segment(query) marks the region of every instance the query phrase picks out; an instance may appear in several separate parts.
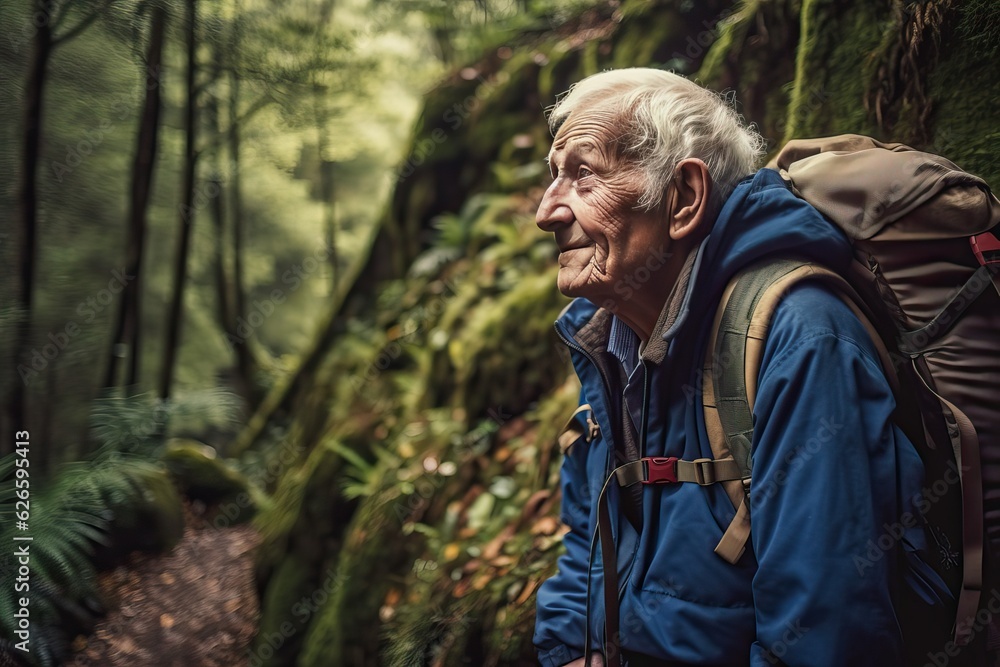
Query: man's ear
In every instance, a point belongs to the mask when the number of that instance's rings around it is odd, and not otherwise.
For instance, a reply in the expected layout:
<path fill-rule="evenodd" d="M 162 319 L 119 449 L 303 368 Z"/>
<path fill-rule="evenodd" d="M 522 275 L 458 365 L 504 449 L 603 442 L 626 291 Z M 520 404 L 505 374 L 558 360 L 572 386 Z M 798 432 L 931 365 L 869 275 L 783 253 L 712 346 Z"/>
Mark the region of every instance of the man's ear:
<path fill-rule="evenodd" d="M 668 205 L 669 227 L 670 238 L 676 241 L 686 238 L 696 238 L 706 232 L 712 221 L 708 219 L 709 213 L 709 202 L 713 184 L 707 167 L 702 160 L 695 158 L 686 158 L 677 165 L 672 182 L 675 192 Z"/>

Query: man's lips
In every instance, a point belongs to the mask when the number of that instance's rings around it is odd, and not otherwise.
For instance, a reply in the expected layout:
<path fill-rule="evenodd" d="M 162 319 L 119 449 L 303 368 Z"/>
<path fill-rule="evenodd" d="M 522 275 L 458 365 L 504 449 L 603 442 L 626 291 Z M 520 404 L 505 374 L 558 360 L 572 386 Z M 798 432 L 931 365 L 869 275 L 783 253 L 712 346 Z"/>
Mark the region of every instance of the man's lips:
<path fill-rule="evenodd" d="M 584 244 L 561 246 L 559 246 L 560 253 L 570 252 L 570 251 L 587 248 L 593 247 L 594 243 L 582 243 Z"/>

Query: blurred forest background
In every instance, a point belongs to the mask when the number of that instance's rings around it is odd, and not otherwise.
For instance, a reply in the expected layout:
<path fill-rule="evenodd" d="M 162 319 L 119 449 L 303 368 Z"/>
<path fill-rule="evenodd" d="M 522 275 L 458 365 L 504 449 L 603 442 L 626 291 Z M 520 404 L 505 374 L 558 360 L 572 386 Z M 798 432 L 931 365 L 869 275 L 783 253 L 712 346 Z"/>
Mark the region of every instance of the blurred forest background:
<path fill-rule="evenodd" d="M 578 387 L 550 325 L 566 301 L 555 289 L 555 244 L 534 226 L 534 211 L 548 180 L 543 160 L 550 143 L 543 112 L 573 81 L 610 67 L 651 66 L 670 69 L 739 98 L 739 112 L 759 126 L 773 153 L 789 138 L 857 132 L 933 150 L 1000 187 L 1000 5 L 992 0 L 455 0 L 4 0 L 0 5 L 0 259 L 2 263 L 0 429 L 0 665 L 533 665 L 534 594 L 560 554 L 557 433 L 576 403 Z M 30 433 L 31 654 L 16 650 L 14 574 L 15 431 Z"/>

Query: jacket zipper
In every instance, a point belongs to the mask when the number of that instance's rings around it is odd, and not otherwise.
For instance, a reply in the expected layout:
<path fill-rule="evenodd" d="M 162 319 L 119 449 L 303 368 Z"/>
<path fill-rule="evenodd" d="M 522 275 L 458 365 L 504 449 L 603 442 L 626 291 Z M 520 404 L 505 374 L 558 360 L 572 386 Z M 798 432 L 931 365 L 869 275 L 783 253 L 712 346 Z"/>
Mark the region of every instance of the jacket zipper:
<path fill-rule="evenodd" d="M 610 409 L 611 403 L 610 398 L 612 394 L 610 383 L 600 365 L 596 362 L 591 354 L 564 332 L 560 322 L 556 322 L 555 327 L 557 334 L 566 346 L 580 353 L 596 368 L 604 386 L 606 404 Z M 636 540 L 636 548 L 631 556 L 628 569 L 621 581 L 618 590 L 619 603 L 621 603 L 622 597 L 633 567 L 638 547 L 638 540 Z M 619 413 L 617 421 L 609 411 L 613 424 L 619 424 L 619 429 L 613 428 L 612 432 L 620 436 L 619 432 L 621 422 L 624 415 Z M 613 463 L 605 463 L 605 479 L 611 475 Z M 640 442 L 640 457 L 644 455 L 645 443 Z M 647 369 L 642 361 L 644 369 L 644 382 L 648 382 Z M 622 409 L 627 410 L 623 388 L 622 401 Z M 609 447 L 609 458 L 614 462 L 614 452 Z M 646 420 L 645 409 L 649 406 L 644 406 L 643 420 Z"/>
<path fill-rule="evenodd" d="M 597 364 L 593 356 L 573 339 L 564 332 L 560 322 L 556 322 L 554 327 L 558 335 L 564 344 L 571 349 L 576 351 L 583 355 L 597 370 L 601 377 L 605 395 L 605 403 L 610 409 L 611 403 L 610 398 L 612 394 L 610 382 L 599 364 Z M 612 419 L 612 434 L 617 432 L 614 422 L 614 417 L 609 409 L 609 415 Z M 605 477 L 609 476 L 611 472 L 606 463 Z"/>

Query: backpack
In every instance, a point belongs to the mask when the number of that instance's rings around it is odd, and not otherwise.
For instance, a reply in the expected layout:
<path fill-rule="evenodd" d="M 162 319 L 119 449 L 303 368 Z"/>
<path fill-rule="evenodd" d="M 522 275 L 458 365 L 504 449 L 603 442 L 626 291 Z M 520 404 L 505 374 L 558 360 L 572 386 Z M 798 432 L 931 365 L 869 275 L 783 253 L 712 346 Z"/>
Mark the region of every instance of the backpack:
<path fill-rule="evenodd" d="M 894 419 L 920 453 L 927 481 L 947 480 L 918 514 L 932 549 L 923 559 L 949 588 L 955 601 L 950 609 L 931 608 L 908 590 L 897 601 L 908 665 L 985 665 L 988 655 L 1000 665 L 1000 485 L 1000 202 L 984 182 L 941 157 L 858 135 L 790 141 L 767 167 L 777 169 L 798 197 L 805 199 L 848 236 L 855 252 L 853 264 L 843 276 L 815 263 L 786 256 L 767 258 L 737 273 L 724 291 L 705 352 L 701 378 L 706 429 L 715 458 L 686 461 L 670 457 L 644 457 L 614 469 L 617 485 L 675 483 L 722 484 L 737 513 L 714 551 L 733 564 L 743 555 L 750 533 L 749 494 L 752 483 L 753 406 L 758 373 L 771 316 L 785 292 L 803 280 L 819 281 L 834 289 L 868 330 L 897 401 Z M 598 501 L 601 510 L 591 556 L 599 541 L 604 561 L 605 649 L 607 664 L 619 663 L 617 577 L 611 533 L 604 486 Z M 581 405 L 559 439 L 564 448 L 585 432 L 575 418 L 590 407 Z"/>
<path fill-rule="evenodd" d="M 716 461 L 734 460 L 740 468 L 740 478 L 721 481 L 738 511 L 715 552 L 734 564 L 743 553 L 750 530 L 748 495 L 751 484 L 752 409 L 758 372 L 771 316 L 784 293 L 803 280 L 819 281 L 832 287 L 859 317 L 873 339 L 897 401 L 895 420 L 919 451 L 934 496 L 917 509 L 932 551 L 924 558 L 953 592 L 956 602 L 947 619 L 935 618 L 914 599 L 899 605 L 909 664 L 958 664 L 951 659 L 960 655 L 966 664 L 986 664 L 984 651 L 1000 652 L 1000 593 L 1000 315 L 1000 203 L 983 180 L 964 172 L 945 158 L 857 135 L 789 142 L 768 167 L 778 169 L 795 193 L 813 205 L 852 240 L 855 262 L 843 276 L 811 263 L 786 257 L 766 259 L 737 273 L 724 292 L 707 346 L 702 377 L 706 426 Z"/>

